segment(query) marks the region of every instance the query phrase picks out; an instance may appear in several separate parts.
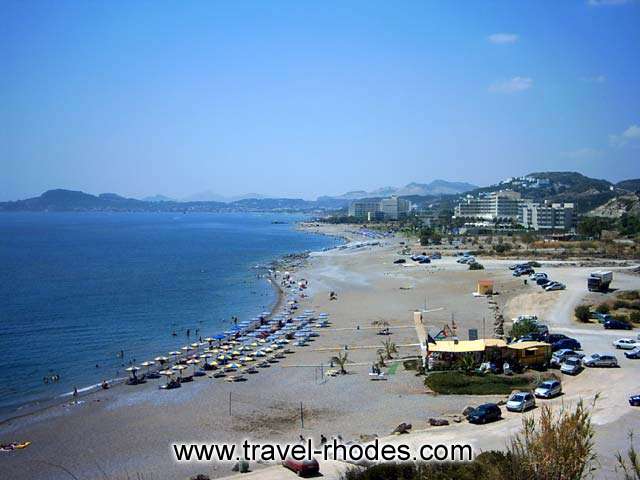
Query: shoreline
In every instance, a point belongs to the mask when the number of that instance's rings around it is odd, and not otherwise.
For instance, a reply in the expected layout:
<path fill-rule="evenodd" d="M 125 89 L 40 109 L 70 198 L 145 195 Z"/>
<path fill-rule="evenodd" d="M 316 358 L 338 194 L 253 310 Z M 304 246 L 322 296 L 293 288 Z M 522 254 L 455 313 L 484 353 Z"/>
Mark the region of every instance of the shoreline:
<path fill-rule="evenodd" d="M 48 398 L 44 398 L 21 404 L 14 409 L 5 413 L 0 412 L 0 429 L 10 423 L 27 417 L 45 414 L 54 409 L 71 405 L 70 401 L 73 397 L 73 390 Z M 280 285 L 275 275 L 271 273 L 273 267 L 280 265 L 285 265 L 289 257 L 295 258 L 302 256 L 307 260 L 313 251 L 305 251 L 281 254 L 260 268 L 266 269 L 268 273 L 261 276 L 271 286 L 275 296 L 266 319 L 271 319 L 283 305 L 286 299 L 286 293 Z M 90 399 L 94 396 L 105 391 L 100 382 L 78 388 L 79 400 Z M 118 392 L 124 386 L 128 376 L 106 379 L 110 386 L 108 392 Z M 296 227 L 305 221 L 295 222 L 294 230 L 304 233 L 315 233 Z M 287 268 L 294 273 L 302 265 L 288 265 Z M 326 236 L 345 239 L 347 238 L 324 234 Z"/>

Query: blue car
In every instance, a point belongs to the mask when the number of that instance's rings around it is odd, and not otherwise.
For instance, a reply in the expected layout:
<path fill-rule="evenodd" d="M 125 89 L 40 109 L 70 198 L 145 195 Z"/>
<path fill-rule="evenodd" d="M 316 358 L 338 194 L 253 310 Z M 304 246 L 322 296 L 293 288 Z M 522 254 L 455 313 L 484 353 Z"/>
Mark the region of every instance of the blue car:
<path fill-rule="evenodd" d="M 640 406 L 640 395 L 633 395 L 629 397 L 629 404 L 632 406 Z"/>
<path fill-rule="evenodd" d="M 561 349 L 581 350 L 581 344 L 576 340 L 572 338 L 566 338 L 553 343 L 552 346 L 552 351 L 554 352 Z"/>
<path fill-rule="evenodd" d="M 624 352 L 624 354 L 627 358 L 632 359 L 640 359 L 640 347 L 636 347 L 630 351 Z"/>

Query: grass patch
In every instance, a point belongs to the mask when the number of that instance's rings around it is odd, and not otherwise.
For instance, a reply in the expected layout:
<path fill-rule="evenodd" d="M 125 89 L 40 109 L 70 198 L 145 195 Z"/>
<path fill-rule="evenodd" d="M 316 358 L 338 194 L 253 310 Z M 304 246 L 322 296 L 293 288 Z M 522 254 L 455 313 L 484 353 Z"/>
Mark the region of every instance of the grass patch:
<path fill-rule="evenodd" d="M 466 374 L 462 372 L 454 371 L 435 373 L 429 374 L 425 380 L 425 385 L 433 391 L 442 394 L 458 394 L 477 395 L 508 394 L 515 390 L 526 390 L 534 388 L 534 378 L 527 376 L 506 376 L 490 374 L 483 375 L 473 374 Z"/>

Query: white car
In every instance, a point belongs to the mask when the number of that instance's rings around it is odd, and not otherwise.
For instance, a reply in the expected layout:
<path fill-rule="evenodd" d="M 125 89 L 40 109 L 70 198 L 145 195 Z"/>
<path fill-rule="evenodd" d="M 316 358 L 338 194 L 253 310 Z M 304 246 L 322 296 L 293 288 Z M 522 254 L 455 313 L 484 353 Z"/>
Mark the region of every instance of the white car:
<path fill-rule="evenodd" d="M 534 272 L 536 273 L 532 273 L 529 278 L 532 280 L 544 279 L 548 279 L 548 275 L 546 273 L 542 272 Z"/>
<path fill-rule="evenodd" d="M 517 317 L 511 319 L 514 324 L 516 324 L 523 321 L 529 321 L 533 323 L 537 323 L 538 318 L 537 315 L 518 315 Z"/>
<path fill-rule="evenodd" d="M 563 284 L 559 282 L 552 282 L 545 286 L 544 289 L 545 291 L 549 291 L 562 290 L 566 289 L 566 285 Z"/>
<path fill-rule="evenodd" d="M 630 350 L 631 350 L 638 346 L 640 346 L 640 342 L 632 338 L 622 338 L 613 342 L 613 347 L 614 345 L 617 349 Z"/>
<path fill-rule="evenodd" d="M 544 398 L 546 399 L 556 397 L 562 393 L 562 388 L 560 380 L 546 380 L 537 387 L 534 392 L 535 396 L 539 398 Z"/>
<path fill-rule="evenodd" d="M 535 407 L 535 399 L 534 395 L 528 392 L 517 392 L 512 395 L 507 402 L 506 405 L 507 410 L 511 411 L 522 412 Z"/>

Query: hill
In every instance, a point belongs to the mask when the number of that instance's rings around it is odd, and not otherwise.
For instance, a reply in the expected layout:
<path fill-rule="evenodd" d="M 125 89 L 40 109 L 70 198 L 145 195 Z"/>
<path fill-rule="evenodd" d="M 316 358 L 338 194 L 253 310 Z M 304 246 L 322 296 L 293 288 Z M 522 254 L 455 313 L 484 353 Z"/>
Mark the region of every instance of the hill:
<path fill-rule="evenodd" d="M 369 192 L 362 190 L 351 191 L 339 196 L 328 196 L 318 197 L 318 201 L 329 199 L 352 200 L 368 198 L 378 198 L 392 196 L 407 196 L 428 197 L 442 195 L 459 194 L 479 188 L 475 185 L 464 182 L 453 182 L 442 180 L 435 180 L 429 183 L 419 183 L 413 182 L 399 188 L 389 186 L 380 188 Z"/>
<path fill-rule="evenodd" d="M 611 199 L 604 204 L 588 212 L 589 217 L 590 216 L 612 218 L 621 218 L 625 213 L 629 215 L 640 216 L 640 197 L 636 194 L 622 194 Z"/>

